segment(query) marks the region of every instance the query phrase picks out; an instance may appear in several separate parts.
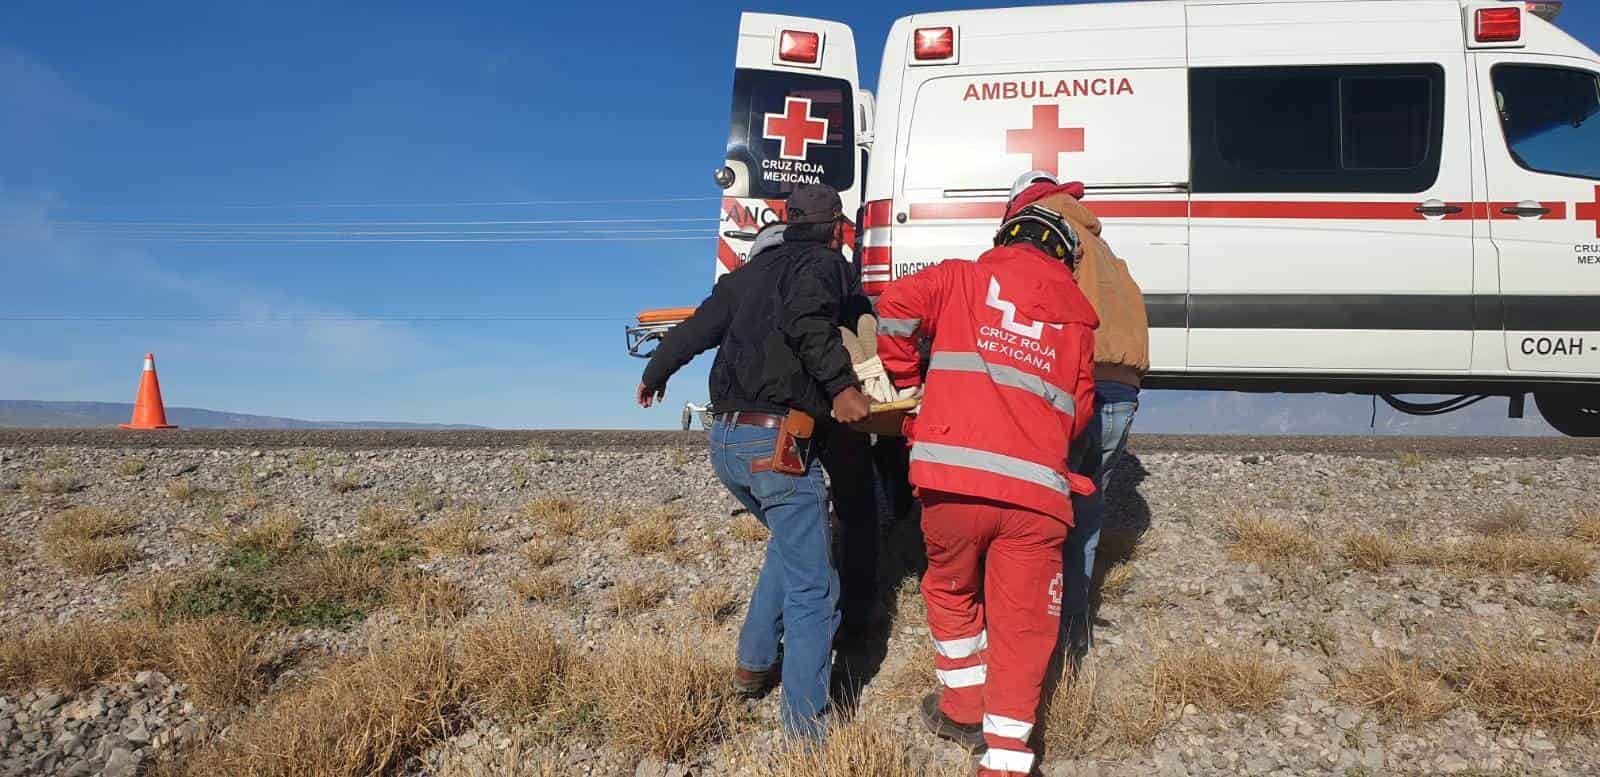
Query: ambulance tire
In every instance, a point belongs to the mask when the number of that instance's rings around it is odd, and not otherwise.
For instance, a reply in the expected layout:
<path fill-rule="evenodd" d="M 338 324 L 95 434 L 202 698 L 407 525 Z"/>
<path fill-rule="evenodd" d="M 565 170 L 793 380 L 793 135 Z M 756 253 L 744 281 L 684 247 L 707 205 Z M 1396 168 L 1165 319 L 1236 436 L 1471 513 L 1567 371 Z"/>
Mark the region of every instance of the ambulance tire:
<path fill-rule="evenodd" d="M 1541 414 L 1550 425 L 1565 435 L 1572 437 L 1600 437 L 1600 392 L 1581 393 L 1575 392 L 1537 392 L 1534 398 Z"/>

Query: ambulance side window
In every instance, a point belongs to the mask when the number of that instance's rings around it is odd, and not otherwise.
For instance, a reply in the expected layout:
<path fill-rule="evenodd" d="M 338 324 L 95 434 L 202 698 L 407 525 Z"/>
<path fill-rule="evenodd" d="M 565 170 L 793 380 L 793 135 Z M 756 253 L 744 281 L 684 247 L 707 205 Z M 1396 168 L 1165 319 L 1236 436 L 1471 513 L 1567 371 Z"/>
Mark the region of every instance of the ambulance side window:
<path fill-rule="evenodd" d="M 1521 167 L 1536 172 L 1600 180 L 1600 95 L 1600 78 L 1591 72 L 1576 69 L 1536 65 L 1504 64 L 1493 67 L 1492 76 L 1504 136 L 1513 158 Z"/>
<path fill-rule="evenodd" d="M 1193 187 L 1195 192 L 1425 192 L 1438 177 L 1443 133 L 1444 73 L 1439 65 L 1405 65 L 1232 68 L 1197 68 L 1191 72 L 1191 137 L 1193 153 Z"/>

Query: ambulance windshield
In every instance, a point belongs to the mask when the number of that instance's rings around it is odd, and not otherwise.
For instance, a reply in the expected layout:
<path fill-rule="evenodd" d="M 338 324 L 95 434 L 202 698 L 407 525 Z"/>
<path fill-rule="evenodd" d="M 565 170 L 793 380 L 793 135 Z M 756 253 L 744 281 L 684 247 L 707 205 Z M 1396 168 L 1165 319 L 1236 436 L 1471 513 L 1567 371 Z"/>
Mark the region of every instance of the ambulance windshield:
<path fill-rule="evenodd" d="M 1532 171 L 1587 178 L 1600 179 L 1600 80 L 1593 72 L 1569 68 L 1534 65 L 1508 64 L 1494 67 L 1493 79 L 1503 130 L 1512 155 L 1521 166 Z"/>
<path fill-rule="evenodd" d="M 736 72 L 727 159 L 743 162 L 749 171 L 749 197 L 780 199 L 799 186 L 821 182 L 842 191 L 851 188 L 855 182 L 853 106 L 854 96 L 848 81 L 820 76 L 740 68 Z"/>

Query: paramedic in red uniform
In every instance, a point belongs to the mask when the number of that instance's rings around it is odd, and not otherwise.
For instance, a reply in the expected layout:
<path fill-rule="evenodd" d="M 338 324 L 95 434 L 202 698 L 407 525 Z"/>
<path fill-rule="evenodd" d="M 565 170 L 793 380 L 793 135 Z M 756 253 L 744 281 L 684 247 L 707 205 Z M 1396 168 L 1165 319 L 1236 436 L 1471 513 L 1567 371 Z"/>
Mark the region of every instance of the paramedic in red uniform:
<path fill-rule="evenodd" d="M 891 284 L 878 301 L 880 359 L 899 388 L 920 384 L 917 337 L 931 337 L 922 408 L 909 428 L 911 479 L 923 502 L 922 524 L 929 563 L 921 586 L 937 654 L 934 662 L 944 692 L 923 699 L 922 716 L 932 732 L 982 754 L 979 777 L 1029 774 L 1035 759 L 1029 745 L 1047 667 L 1057 642 L 1062 603 L 1062 548 L 1072 522 L 1071 495 L 1093 491 L 1092 481 L 1068 473 L 1069 449 L 1093 416 L 1095 312 L 1074 281 L 1072 268 L 1080 252 L 1079 238 L 1061 214 L 1037 205 L 1021 209 L 1004 222 L 992 248 L 975 262 L 947 261 Z"/>

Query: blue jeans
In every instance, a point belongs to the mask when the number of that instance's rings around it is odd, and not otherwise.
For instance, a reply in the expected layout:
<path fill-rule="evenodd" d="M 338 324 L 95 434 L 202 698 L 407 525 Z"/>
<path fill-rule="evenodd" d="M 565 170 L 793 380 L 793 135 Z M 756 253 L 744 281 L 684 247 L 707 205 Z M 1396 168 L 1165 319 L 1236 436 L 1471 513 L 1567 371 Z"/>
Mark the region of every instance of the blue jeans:
<path fill-rule="evenodd" d="M 839 580 L 832 563 L 827 491 L 821 465 L 814 457 L 805 476 L 792 476 L 774 472 L 751 473 L 751 461 L 773 456 L 778 430 L 716 422 L 710 433 L 712 466 L 725 486 L 770 532 L 765 559 L 740 633 L 737 657 L 741 669 L 765 672 L 777 663 L 782 642 L 781 706 L 783 730 L 797 736 L 818 737 L 823 733 L 822 717 L 828 707 L 832 643 L 838 624 Z"/>
<path fill-rule="evenodd" d="M 1088 497 L 1073 496 L 1074 526 L 1069 533 L 1065 549 L 1065 566 L 1063 604 L 1063 616 L 1084 616 L 1088 609 L 1090 588 L 1105 512 L 1105 492 L 1111 472 L 1126 450 L 1131 425 L 1138 409 L 1137 390 L 1122 383 L 1106 392 L 1097 391 L 1096 411 L 1085 432 L 1081 460 L 1075 463 L 1074 471 L 1094 480 L 1098 490 Z"/>

